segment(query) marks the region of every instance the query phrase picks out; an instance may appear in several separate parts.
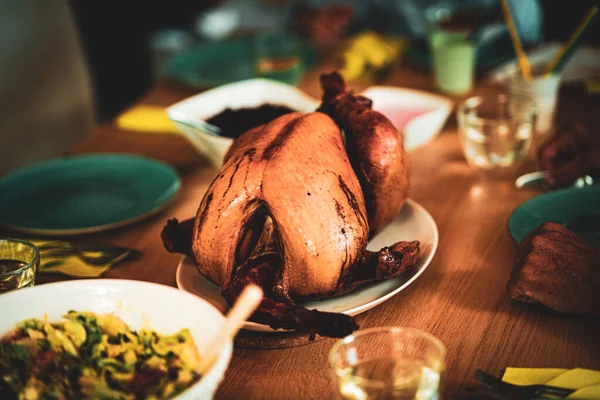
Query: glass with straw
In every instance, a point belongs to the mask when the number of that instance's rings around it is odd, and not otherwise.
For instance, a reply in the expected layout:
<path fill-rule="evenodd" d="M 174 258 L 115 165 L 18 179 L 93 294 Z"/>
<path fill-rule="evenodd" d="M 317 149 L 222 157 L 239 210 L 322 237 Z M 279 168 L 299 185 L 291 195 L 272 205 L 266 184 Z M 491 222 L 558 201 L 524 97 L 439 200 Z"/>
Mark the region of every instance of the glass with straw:
<path fill-rule="evenodd" d="M 548 74 L 544 73 L 543 66 L 539 67 L 535 66 L 532 70 L 532 75 L 530 79 L 526 79 L 517 71 L 510 75 L 507 84 L 507 89 L 509 96 L 528 100 L 536 106 L 535 142 L 542 141 L 551 133 L 554 126 L 555 112 L 558 99 L 558 95 L 560 84 L 560 75 L 556 74 Z"/>
<path fill-rule="evenodd" d="M 541 65 L 532 68 L 521 44 L 518 33 L 514 24 L 507 0 L 501 0 L 506 23 L 510 33 L 517 56 L 518 70 L 514 70 L 508 80 L 508 94 L 515 97 L 528 99 L 536 104 L 537 121 L 535 128 L 535 147 L 550 135 L 554 127 L 555 112 L 560 84 L 560 73 L 574 54 L 583 35 L 598 11 L 598 7 L 593 6 L 571 37 L 569 41 L 561 48 L 547 66 Z"/>

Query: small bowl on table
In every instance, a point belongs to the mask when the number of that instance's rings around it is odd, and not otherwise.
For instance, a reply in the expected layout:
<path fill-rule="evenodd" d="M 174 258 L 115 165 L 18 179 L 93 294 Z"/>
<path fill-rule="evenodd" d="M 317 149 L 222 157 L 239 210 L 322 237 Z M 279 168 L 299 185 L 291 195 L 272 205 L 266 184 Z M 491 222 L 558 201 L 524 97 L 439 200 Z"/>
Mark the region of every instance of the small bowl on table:
<path fill-rule="evenodd" d="M 306 113 L 315 111 L 319 104 L 318 101 L 294 86 L 273 80 L 258 78 L 233 83 L 221 86 L 183 100 L 167 108 L 167 114 L 195 148 L 210 161 L 215 168 L 220 168 L 223 163 L 223 157 L 233 142 L 233 138 L 214 134 L 206 129 L 201 129 L 207 120 L 227 109 L 255 108 L 268 104 L 287 107 L 295 111 Z"/>
<path fill-rule="evenodd" d="M 454 108 L 454 102 L 442 96 L 437 95 L 417 90 L 391 86 L 372 86 L 360 94 L 372 100 L 373 109 L 385 115 L 403 136 L 404 147 L 407 152 L 422 146 L 433 140 L 441 131 L 449 116 Z"/>

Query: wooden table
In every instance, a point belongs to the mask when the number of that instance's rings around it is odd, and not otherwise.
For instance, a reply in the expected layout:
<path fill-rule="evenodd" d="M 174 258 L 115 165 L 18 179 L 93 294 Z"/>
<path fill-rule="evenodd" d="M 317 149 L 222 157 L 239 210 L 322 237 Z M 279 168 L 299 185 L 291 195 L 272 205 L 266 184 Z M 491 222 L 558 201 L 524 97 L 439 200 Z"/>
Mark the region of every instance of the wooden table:
<path fill-rule="evenodd" d="M 357 317 L 362 328 L 393 325 L 422 329 L 438 337 L 448 349 L 445 398 L 451 398 L 464 387 L 474 383 L 474 374 L 477 367 L 497 375 L 506 367 L 600 368 L 600 321 L 589 317 L 561 315 L 541 307 L 523 305 L 512 302 L 505 292 L 516 247 L 506 228 L 508 217 L 516 207 L 531 197 L 536 192 L 515 189 L 513 181 L 488 178 L 468 168 L 459 146 L 454 120 L 452 116 L 442 135 L 430 144 L 409 154 L 412 182 L 410 196 L 431 212 L 439 228 L 440 245 L 431 265 L 412 285 L 385 303 Z M 215 173 L 181 137 L 120 131 L 111 124 L 100 126 L 72 149 L 74 153 L 111 151 L 141 154 L 171 163 L 179 169 L 184 183 L 181 194 L 168 210 L 144 222 L 95 237 L 99 240 L 134 247 L 144 253 L 138 261 L 121 264 L 107 275 L 111 278 L 130 278 L 175 286 L 175 269 L 181 257 L 164 251 L 159 236 L 160 230 L 168 217 L 186 218 L 194 215 L 202 196 Z M 332 384 L 326 359 L 333 340 L 327 339 L 307 346 L 281 350 L 258 350 L 236 349 L 230 366 L 216 397 L 222 399 L 262 398 L 285 399 L 322 399 L 331 397 Z M 597 126 L 598 99 L 586 98 L 580 85 L 563 88 L 560 103 L 562 116 L 585 119 Z M 163 82 L 139 102 L 143 104 L 168 105 L 195 92 L 191 89 L 169 82 Z M 388 77 L 385 83 L 427 90 L 434 90 L 429 75 L 399 68 Z M 317 81 L 319 69 L 306 75 L 300 86 L 315 97 L 321 96 Z M 489 88 L 479 84 L 477 91 L 486 92 Z M 57 278 L 44 277 L 42 281 L 48 282 Z M 178 310 L 188 313 L 194 310 Z"/>

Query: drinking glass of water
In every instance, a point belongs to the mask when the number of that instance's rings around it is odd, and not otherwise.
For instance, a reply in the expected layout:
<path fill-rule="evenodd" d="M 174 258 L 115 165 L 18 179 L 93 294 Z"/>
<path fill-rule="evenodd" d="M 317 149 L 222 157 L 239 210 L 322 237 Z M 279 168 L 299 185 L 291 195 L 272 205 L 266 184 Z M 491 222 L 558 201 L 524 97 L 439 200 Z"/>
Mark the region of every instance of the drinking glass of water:
<path fill-rule="evenodd" d="M 427 333 L 415 329 L 395 327 L 384 327 L 361 330 L 337 342 L 330 351 L 329 360 L 335 378 L 336 392 L 339 399 L 358 400 L 388 399 L 401 400 L 440 400 L 441 387 L 445 356 L 445 347 L 439 340 Z"/>
<path fill-rule="evenodd" d="M 297 84 L 301 77 L 303 72 L 303 67 L 301 57 L 301 45 L 299 39 L 292 35 L 280 32 L 265 31 L 258 34 L 253 38 L 253 49 L 256 60 L 256 67 L 257 75 L 260 77 L 282 81 L 292 84 Z"/>
<path fill-rule="evenodd" d="M 31 243 L 26 241 L 14 239 L 0 239 L 0 293 L 7 292 L 16 289 L 33 286 L 39 269 L 39 253 L 37 247 Z"/>
<path fill-rule="evenodd" d="M 536 108 L 534 102 L 527 98 L 502 94 L 498 94 L 485 97 L 480 96 L 472 97 L 460 104 L 457 110 L 457 114 L 460 142 L 467 162 L 473 167 L 487 171 L 496 170 L 510 171 L 516 169 L 526 158 L 531 148 L 535 130 Z"/>

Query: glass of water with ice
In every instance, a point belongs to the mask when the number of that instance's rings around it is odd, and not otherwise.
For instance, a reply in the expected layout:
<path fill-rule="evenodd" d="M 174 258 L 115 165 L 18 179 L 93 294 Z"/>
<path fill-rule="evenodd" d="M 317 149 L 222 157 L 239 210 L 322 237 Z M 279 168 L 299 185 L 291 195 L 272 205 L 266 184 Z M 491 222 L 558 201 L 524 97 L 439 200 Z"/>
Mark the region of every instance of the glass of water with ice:
<path fill-rule="evenodd" d="M 485 96 L 478 96 L 467 99 L 457 108 L 457 114 L 460 142 L 467 162 L 472 166 L 479 169 L 491 171 L 496 170 L 512 171 L 522 164 L 530 152 L 535 132 L 536 106 L 534 102 L 528 98 L 502 94 Z"/>
<path fill-rule="evenodd" d="M 361 330 L 337 342 L 330 351 L 329 359 L 334 378 L 337 399 L 360 400 L 371 400 L 375 399 L 394 400 L 441 400 L 441 385 L 444 368 L 445 348 L 441 342 L 430 334 L 416 329 L 395 327 L 385 327 Z"/>

